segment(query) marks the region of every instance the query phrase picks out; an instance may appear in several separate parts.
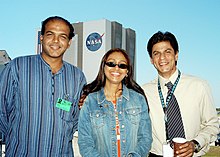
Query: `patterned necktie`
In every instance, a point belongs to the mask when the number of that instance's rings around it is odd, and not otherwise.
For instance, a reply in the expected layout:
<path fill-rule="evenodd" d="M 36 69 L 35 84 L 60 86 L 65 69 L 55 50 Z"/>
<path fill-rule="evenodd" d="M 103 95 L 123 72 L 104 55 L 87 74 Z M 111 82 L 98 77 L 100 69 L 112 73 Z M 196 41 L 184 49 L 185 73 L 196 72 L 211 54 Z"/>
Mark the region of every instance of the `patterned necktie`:
<path fill-rule="evenodd" d="M 174 137 L 180 137 L 185 138 L 184 128 L 180 111 L 178 103 L 174 95 L 173 93 L 171 97 L 167 107 L 167 125 L 168 137 L 171 141 Z M 172 89 L 173 85 L 171 82 L 169 82 L 164 86 L 167 86 L 168 90 L 168 95 L 169 95 Z"/>

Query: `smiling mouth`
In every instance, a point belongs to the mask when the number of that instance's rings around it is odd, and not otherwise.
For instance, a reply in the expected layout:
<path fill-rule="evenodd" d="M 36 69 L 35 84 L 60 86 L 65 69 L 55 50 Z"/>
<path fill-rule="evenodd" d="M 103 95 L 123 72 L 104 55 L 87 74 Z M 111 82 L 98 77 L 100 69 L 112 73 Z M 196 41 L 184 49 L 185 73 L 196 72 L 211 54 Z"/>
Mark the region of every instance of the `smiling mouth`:
<path fill-rule="evenodd" d="M 158 64 L 161 66 L 169 65 L 168 64 L 168 62 L 162 62 Z"/>
<path fill-rule="evenodd" d="M 121 75 L 117 72 L 112 72 L 111 75 L 116 76 L 118 76 Z"/>
<path fill-rule="evenodd" d="M 54 50 L 58 50 L 60 47 L 61 46 L 55 45 L 51 45 L 50 48 Z"/>

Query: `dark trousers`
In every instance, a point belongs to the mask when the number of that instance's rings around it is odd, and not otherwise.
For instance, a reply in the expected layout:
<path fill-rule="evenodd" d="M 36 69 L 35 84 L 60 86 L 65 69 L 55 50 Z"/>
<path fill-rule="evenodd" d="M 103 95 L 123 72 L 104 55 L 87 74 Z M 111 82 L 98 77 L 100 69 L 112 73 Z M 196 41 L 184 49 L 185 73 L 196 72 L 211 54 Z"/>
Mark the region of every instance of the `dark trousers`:
<path fill-rule="evenodd" d="M 148 156 L 149 157 L 162 157 L 164 156 L 157 155 L 150 152 Z"/>

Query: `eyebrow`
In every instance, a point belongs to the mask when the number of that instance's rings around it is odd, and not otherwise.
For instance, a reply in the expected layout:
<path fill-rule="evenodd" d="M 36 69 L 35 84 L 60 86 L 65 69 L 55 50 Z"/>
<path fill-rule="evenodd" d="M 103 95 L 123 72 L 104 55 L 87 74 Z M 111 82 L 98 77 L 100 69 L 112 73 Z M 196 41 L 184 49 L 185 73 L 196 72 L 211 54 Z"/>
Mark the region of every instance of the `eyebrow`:
<path fill-rule="evenodd" d="M 170 50 L 172 51 L 172 48 L 167 48 L 167 50 L 166 48 L 164 52 Z M 158 51 L 156 50 L 152 52 L 152 54 L 156 52 L 160 52 L 162 51 Z"/>
<path fill-rule="evenodd" d="M 164 51 L 171 50 L 172 52 L 172 48 L 168 48 Z"/>
<path fill-rule="evenodd" d="M 50 33 L 55 34 L 53 31 L 49 30 L 45 32 L 45 34 Z M 68 37 L 69 35 L 65 33 L 61 33 L 58 35 L 64 35 Z"/>
<path fill-rule="evenodd" d="M 112 62 L 116 62 L 116 60 L 112 58 L 108 58 L 110 59 L 106 60 L 107 62 L 111 61 Z M 125 60 L 120 60 L 117 62 L 121 63 L 120 62 L 126 63 L 127 65 L 127 61 Z"/>

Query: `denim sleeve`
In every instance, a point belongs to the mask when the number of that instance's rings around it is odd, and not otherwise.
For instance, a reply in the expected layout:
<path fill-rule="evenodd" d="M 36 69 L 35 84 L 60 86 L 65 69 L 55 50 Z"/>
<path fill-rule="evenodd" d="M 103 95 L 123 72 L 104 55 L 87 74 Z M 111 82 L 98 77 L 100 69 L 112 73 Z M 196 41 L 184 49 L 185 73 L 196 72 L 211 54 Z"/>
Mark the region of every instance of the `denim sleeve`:
<path fill-rule="evenodd" d="M 135 151 L 137 154 L 132 153 L 132 157 L 138 157 L 137 153 L 138 154 L 141 156 L 147 156 L 150 150 L 152 142 L 152 132 L 151 121 L 149 116 L 148 107 L 146 102 L 144 98 L 145 97 L 141 97 L 140 102 L 142 104 L 142 108 L 141 119 L 139 126 L 137 138 L 137 144 L 135 150 Z"/>
<path fill-rule="evenodd" d="M 8 130 L 8 118 L 10 113 L 13 109 L 15 107 L 13 104 L 14 99 L 17 86 L 17 82 L 15 80 L 13 76 L 13 71 L 11 67 L 11 64 L 8 64 L 3 70 L 0 75 L 0 131 L 5 135 L 7 134 Z"/>
<path fill-rule="evenodd" d="M 95 146 L 92 133 L 92 128 L 90 119 L 89 114 L 90 114 L 88 108 L 89 105 L 88 96 L 81 110 L 80 111 L 78 126 L 78 142 L 80 153 L 83 157 L 101 157 L 97 150 L 96 151 Z"/>

